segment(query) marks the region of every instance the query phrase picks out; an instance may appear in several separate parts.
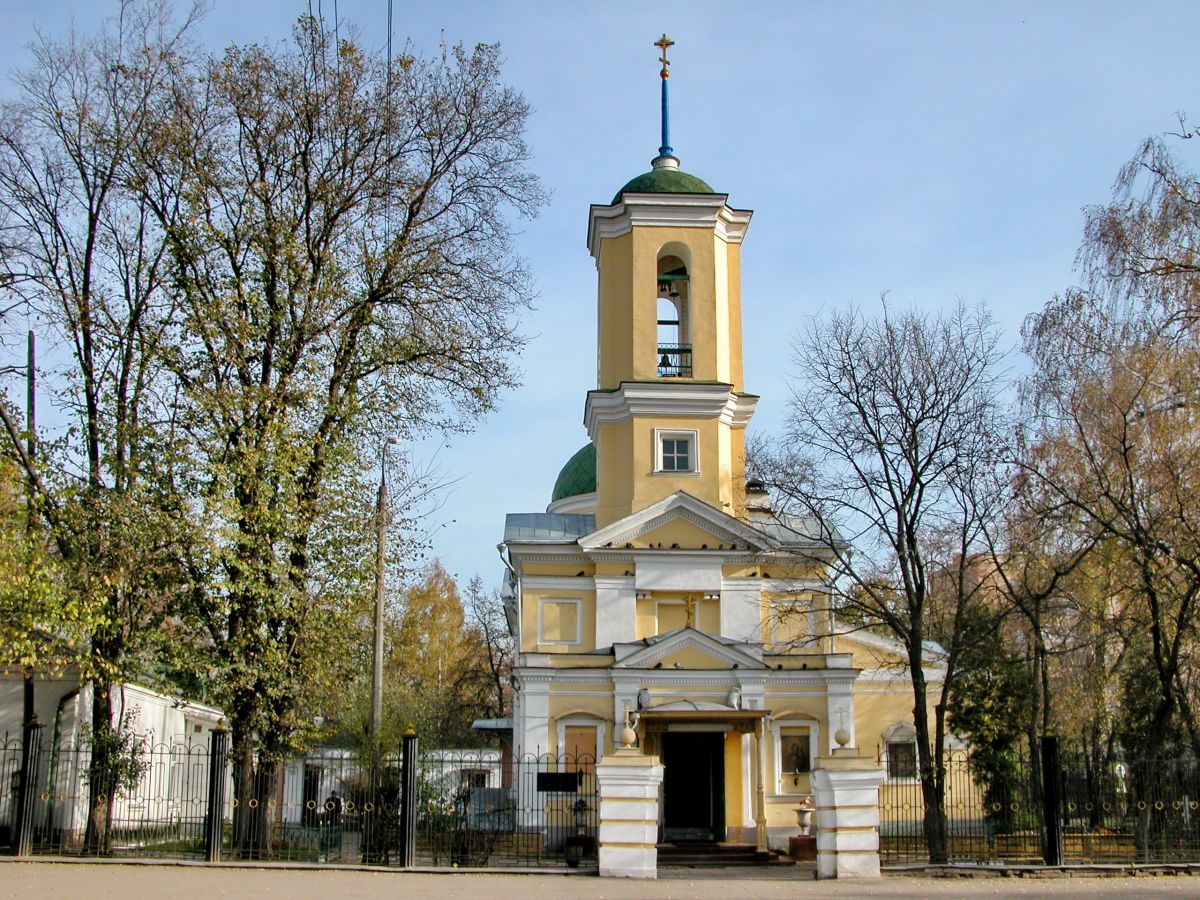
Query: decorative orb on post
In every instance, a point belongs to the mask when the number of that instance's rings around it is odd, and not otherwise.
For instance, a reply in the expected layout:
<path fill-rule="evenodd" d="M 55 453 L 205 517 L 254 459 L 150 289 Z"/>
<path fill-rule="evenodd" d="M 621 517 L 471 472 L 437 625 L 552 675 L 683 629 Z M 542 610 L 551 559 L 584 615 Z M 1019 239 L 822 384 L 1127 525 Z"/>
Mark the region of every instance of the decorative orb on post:
<path fill-rule="evenodd" d="M 845 749 L 850 742 L 851 736 L 849 732 L 844 728 L 839 728 L 834 735 L 834 739 L 840 749 Z"/>

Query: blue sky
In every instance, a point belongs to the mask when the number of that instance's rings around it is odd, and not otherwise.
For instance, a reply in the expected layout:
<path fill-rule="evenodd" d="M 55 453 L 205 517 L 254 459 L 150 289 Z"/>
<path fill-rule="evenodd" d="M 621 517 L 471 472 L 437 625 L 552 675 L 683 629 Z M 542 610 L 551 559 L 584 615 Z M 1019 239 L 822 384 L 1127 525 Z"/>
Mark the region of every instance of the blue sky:
<path fill-rule="evenodd" d="M 854 302 L 873 310 L 886 290 L 891 304 L 937 309 L 961 300 L 988 303 L 1012 345 L 1023 317 L 1073 282 L 1082 207 L 1107 200 L 1117 171 L 1146 136 L 1174 129 L 1178 110 L 1200 114 L 1193 36 L 1200 30 L 1200 5 L 1194 2 L 1060 3 L 779 2 L 490 2 L 394 0 L 394 42 L 432 53 L 441 41 L 500 42 L 506 58 L 504 79 L 524 93 L 534 108 L 528 135 L 537 171 L 553 198 L 536 221 L 519 223 L 518 247 L 536 277 L 540 299 L 524 326 L 532 339 L 522 361 L 524 382 L 487 421 L 437 454 L 438 465 L 457 481 L 434 521 L 435 552 L 463 581 L 478 572 L 489 586 L 500 580 L 495 550 L 506 512 L 542 510 L 561 464 L 587 440 L 581 421 L 585 393 L 595 380 L 595 269 L 585 245 L 588 204 L 605 203 L 625 181 L 646 169 L 658 146 L 658 87 L 655 40 L 664 30 L 672 37 L 672 142 L 684 168 L 756 213 L 743 248 L 743 307 L 747 389 L 763 395 L 751 430 L 775 433 L 785 417 L 793 339 L 807 317 Z M 284 38 L 292 21 L 310 6 L 333 18 L 334 0 L 214 0 L 198 34 L 210 46 Z M 0 57 L 8 69 L 22 66 L 35 26 L 60 35 L 73 18 L 85 30 L 116 6 L 103 0 L 0 0 Z M 385 45 L 387 0 L 339 0 L 336 10 L 370 47 Z M 437 448 L 430 442 L 413 450 L 426 458 Z"/>

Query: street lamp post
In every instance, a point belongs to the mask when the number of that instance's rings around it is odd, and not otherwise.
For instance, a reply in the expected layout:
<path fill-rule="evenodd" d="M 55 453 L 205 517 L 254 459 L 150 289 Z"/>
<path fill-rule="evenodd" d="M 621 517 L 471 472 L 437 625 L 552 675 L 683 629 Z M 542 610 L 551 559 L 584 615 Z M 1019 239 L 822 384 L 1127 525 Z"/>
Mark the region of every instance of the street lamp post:
<path fill-rule="evenodd" d="M 385 592 L 386 545 L 388 518 L 388 494 L 386 478 L 387 448 L 401 444 L 400 439 L 392 437 L 382 445 L 380 456 L 380 478 L 377 497 L 376 514 L 376 572 L 374 622 L 374 638 L 372 680 L 371 736 L 374 747 L 378 750 L 382 721 L 384 633 L 383 616 Z"/>

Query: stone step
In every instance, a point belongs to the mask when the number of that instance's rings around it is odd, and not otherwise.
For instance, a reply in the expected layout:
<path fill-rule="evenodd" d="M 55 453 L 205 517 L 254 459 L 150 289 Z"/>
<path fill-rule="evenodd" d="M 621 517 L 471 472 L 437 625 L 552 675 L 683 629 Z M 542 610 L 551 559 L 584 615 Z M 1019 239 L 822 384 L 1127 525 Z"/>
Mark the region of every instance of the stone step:
<path fill-rule="evenodd" d="M 764 858 L 759 857 L 753 844 L 686 842 L 658 844 L 658 867 L 672 867 L 703 868 L 764 865 L 793 865 L 793 860 L 771 853 Z"/>

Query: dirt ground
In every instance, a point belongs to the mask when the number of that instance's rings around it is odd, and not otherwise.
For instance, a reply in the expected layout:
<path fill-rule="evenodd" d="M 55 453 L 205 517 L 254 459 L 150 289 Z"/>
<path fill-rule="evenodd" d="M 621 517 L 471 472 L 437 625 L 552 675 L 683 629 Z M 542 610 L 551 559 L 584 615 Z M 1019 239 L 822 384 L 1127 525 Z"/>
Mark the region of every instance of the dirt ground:
<path fill-rule="evenodd" d="M 319 869 L 311 870 L 147 864 L 67 863 L 0 861 L 0 898 L 90 898 L 191 900 L 195 898 L 278 897 L 290 900 L 353 898 L 433 897 L 439 899 L 513 897 L 522 900 L 561 900 L 565 898 L 706 898 L 879 897 L 923 899 L 935 897 L 1032 897 L 1147 898 L 1200 896 L 1200 876 L 997 878 L 928 878 L 888 876 L 877 881 L 812 881 L 810 872 L 784 870 L 766 877 L 753 870 L 670 870 L 656 881 L 633 881 L 574 875 L 437 874 Z"/>

